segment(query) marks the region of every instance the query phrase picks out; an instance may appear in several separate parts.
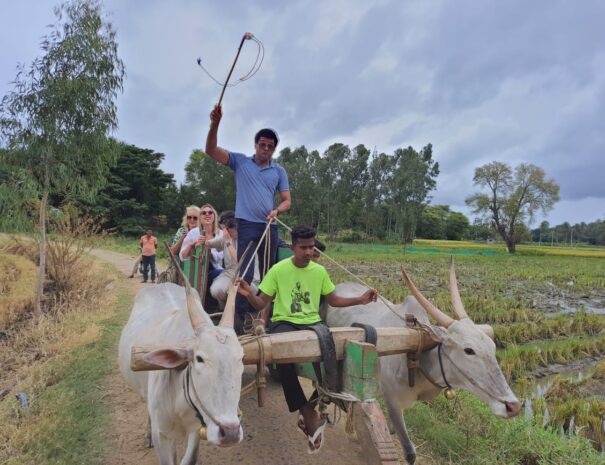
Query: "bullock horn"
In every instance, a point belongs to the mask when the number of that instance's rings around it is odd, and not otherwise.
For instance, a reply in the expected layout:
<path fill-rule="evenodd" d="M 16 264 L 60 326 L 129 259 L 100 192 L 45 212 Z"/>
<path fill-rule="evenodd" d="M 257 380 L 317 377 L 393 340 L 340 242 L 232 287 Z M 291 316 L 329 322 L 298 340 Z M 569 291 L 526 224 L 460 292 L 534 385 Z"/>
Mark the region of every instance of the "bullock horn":
<path fill-rule="evenodd" d="M 451 256 L 450 277 L 450 291 L 453 308 L 454 312 L 458 318 L 460 320 L 465 318 L 469 318 L 464 308 L 459 292 L 456 275 L 454 256 Z"/>
<path fill-rule="evenodd" d="M 203 317 L 197 302 L 196 301 L 193 294 L 192 289 L 187 279 L 184 279 L 186 292 L 187 308 L 190 320 L 194 331 L 203 325 L 207 323 L 207 322 Z"/>
<path fill-rule="evenodd" d="M 189 316 L 192 326 L 195 332 L 200 327 L 208 322 L 211 319 L 204 319 L 203 314 L 205 315 L 203 308 L 198 307 L 198 303 L 195 301 L 189 281 L 173 255 L 167 243 L 165 243 L 171 261 L 179 273 L 181 278 L 185 285 L 187 308 Z"/>
<path fill-rule="evenodd" d="M 239 276 L 239 272 L 253 242 L 249 242 L 238 262 L 235 274 L 235 277 L 230 284 L 228 292 L 226 304 L 220 321 L 219 326 L 229 327 L 233 328 L 234 326 L 235 303 L 237 294 L 237 289 L 239 285 L 235 286 L 235 279 Z"/>
<path fill-rule="evenodd" d="M 494 340 L 495 336 L 494 331 L 491 325 L 487 324 L 477 324 L 479 325 L 475 325 L 478 329 L 488 336 L 490 339 Z"/>
<path fill-rule="evenodd" d="M 226 304 L 220 321 L 219 326 L 234 328 L 235 303 L 237 291 L 237 288 L 233 282 L 231 282 L 229 287 Z"/>
<path fill-rule="evenodd" d="M 411 280 L 403 267 L 400 268 L 405 283 L 413 295 L 428 314 L 440 325 L 446 328 L 449 327 L 454 320 L 452 318 L 445 314 L 421 294 Z"/>

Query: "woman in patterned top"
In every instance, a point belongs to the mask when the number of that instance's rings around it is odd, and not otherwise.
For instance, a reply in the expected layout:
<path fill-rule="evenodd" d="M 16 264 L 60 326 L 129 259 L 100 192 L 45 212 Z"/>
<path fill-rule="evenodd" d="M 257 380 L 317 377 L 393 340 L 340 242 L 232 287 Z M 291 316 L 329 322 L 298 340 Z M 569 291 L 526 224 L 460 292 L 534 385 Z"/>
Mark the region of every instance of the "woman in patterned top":
<path fill-rule="evenodd" d="M 200 208 L 194 205 L 192 205 L 188 207 L 187 206 L 185 215 L 183 217 L 181 227 L 177 231 L 172 241 L 170 248 L 172 255 L 178 256 L 181 249 L 182 244 L 188 232 L 192 229 L 198 226 L 198 221 L 200 214 Z"/>

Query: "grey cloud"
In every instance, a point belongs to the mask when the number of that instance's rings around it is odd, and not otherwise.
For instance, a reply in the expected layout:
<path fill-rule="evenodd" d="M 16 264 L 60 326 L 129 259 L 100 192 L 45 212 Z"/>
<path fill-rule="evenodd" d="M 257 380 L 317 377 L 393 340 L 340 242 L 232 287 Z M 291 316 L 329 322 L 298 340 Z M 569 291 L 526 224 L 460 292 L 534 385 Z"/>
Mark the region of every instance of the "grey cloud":
<path fill-rule="evenodd" d="M 218 78 L 223 79 L 232 61 L 241 33 L 253 31 L 266 45 L 266 61 L 256 77 L 227 91 L 224 103 L 225 113 L 219 143 L 241 151 L 251 148 L 250 139 L 259 125 L 270 125 L 286 136 L 283 144 L 324 150 L 330 142 L 363 143 L 387 152 L 401 146 L 434 144 L 434 155 L 442 167 L 434 202 L 463 205 L 464 198 L 472 192 L 473 168 L 493 160 L 508 161 L 512 166 L 527 160 L 540 166 L 561 185 L 561 210 L 570 215 L 581 210 L 581 199 L 605 197 L 599 174 L 604 171 L 605 97 L 602 19 L 605 15 L 605 3 L 598 1 L 510 1 L 344 2 L 196 1 L 163 2 L 158 0 L 108 1 L 128 73 L 125 92 L 119 102 L 121 139 L 167 153 L 164 169 L 183 179 L 183 168 L 193 147 L 202 147 L 210 109 L 221 90 L 194 65 L 199 55 Z M 13 78 L 16 61 L 30 61 L 45 30 L 42 25 L 52 21 L 52 11 L 39 8 L 38 2 L 24 0 L 5 9 L 14 19 L 0 23 L 0 39 L 16 45 L 2 48 L 1 86 Z M 235 77 L 241 76 L 254 53 L 253 43 L 246 43 Z"/>

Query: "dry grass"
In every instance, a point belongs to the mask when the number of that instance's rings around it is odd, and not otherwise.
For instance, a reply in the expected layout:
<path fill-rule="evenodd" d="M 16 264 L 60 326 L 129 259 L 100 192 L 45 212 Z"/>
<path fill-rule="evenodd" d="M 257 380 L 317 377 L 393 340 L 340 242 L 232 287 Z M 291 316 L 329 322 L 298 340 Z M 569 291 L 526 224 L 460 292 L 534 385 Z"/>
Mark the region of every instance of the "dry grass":
<path fill-rule="evenodd" d="M 110 273 L 101 270 L 86 253 L 88 246 L 87 238 L 98 230 L 91 219 L 80 220 L 66 212 L 62 219 L 53 225 L 53 231 L 61 233 L 50 238 L 47 244 L 47 280 L 45 287 L 43 313 L 40 318 L 32 318 L 31 312 L 23 312 L 22 306 L 20 315 L 14 312 L 0 312 L 0 323 L 5 322 L 0 340 L 0 399 L 18 384 L 29 392 L 34 392 L 53 383 L 53 371 L 44 368 L 47 362 L 73 348 L 94 340 L 98 337 L 98 321 L 107 317 L 106 287 L 111 281 Z M 36 264 L 39 259 L 39 239 L 26 237 L 3 237 L 1 265 L 6 260 L 21 264 L 21 273 L 17 282 L 28 289 L 30 301 L 35 287 L 36 273 Z M 16 285 L 9 295 L 14 298 Z"/>
<path fill-rule="evenodd" d="M 5 400 L 0 402 L 0 457 L 0 463 L 13 463 L 4 461 L 11 457 L 17 457 L 30 453 L 25 448 L 37 442 L 39 438 L 51 437 L 58 420 L 55 415 L 63 410 L 61 405 L 70 405 L 72 392 L 61 390 L 53 394 L 52 406 L 45 401 L 52 386 L 63 381 L 72 359 L 77 356 L 78 349 L 98 340 L 101 332 L 101 322 L 113 316 L 115 309 L 115 292 L 106 292 L 106 287 L 111 282 L 106 268 L 85 258 L 86 273 L 70 275 L 70 286 L 81 289 L 78 293 L 72 292 L 69 300 L 61 300 L 61 310 L 50 309 L 41 318 L 25 320 L 8 331 L 8 337 L 0 342 L 0 366 L 4 367 L 0 374 L 0 387 L 7 390 Z M 29 396 L 30 414 L 25 413 L 15 398 L 16 392 L 25 392 Z"/>
<path fill-rule="evenodd" d="M 0 329 L 5 328 L 17 319 L 22 312 L 27 312 L 30 308 L 33 300 L 37 268 L 33 263 L 24 257 L 0 253 Z"/>

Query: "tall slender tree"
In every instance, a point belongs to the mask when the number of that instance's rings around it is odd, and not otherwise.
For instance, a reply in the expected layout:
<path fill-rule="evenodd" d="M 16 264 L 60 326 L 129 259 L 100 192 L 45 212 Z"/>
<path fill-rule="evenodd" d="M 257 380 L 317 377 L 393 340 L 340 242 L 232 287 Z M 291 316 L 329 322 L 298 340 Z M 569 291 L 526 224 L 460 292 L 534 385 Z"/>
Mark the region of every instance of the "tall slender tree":
<path fill-rule="evenodd" d="M 3 137 L 10 154 L 6 159 L 16 169 L 24 169 L 36 183 L 39 203 L 40 263 L 35 300 L 35 314 L 39 315 L 46 269 L 46 226 L 49 195 L 71 193 L 81 196 L 92 196 L 105 181 L 107 172 L 117 158 L 117 148 L 108 135 L 117 125 L 116 97 L 122 86 L 125 70 L 117 51 L 116 34 L 110 23 L 103 17 L 100 2 L 96 0 L 73 0 L 55 8 L 56 22 L 41 42 L 42 55 L 33 61 L 29 69 L 19 67 L 13 90 L 3 97 L 0 107 L 0 123 Z"/>

